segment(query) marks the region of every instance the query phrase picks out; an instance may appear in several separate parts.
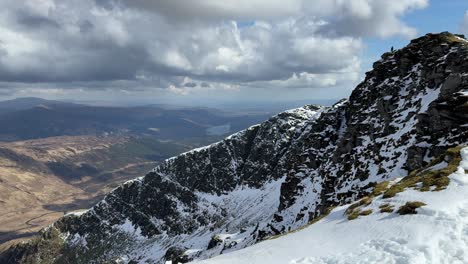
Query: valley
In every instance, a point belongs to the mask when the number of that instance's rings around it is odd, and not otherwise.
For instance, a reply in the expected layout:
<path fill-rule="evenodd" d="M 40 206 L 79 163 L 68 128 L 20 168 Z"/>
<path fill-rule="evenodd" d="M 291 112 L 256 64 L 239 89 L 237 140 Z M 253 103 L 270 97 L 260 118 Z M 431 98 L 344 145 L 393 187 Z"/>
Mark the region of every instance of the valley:
<path fill-rule="evenodd" d="M 107 193 L 123 182 L 143 175 L 166 159 L 184 152 L 219 140 L 228 133 L 245 128 L 266 118 L 266 113 L 227 112 L 216 109 L 163 106 L 154 105 L 133 107 L 116 107 L 94 106 L 33 98 L 20 98 L 12 100 L 0 102 L 0 124 L 5 124 L 0 127 L 0 213 L 0 250 L 18 239 L 30 236 L 69 212 L 91 207 Z"/>
<path fill-rule="evenodd" d="M 121 151 L 130 146 L 134 147 L 139 144 L 137 139 L 128 137 L 64 136 L 34 140 L 0 143 L 0 209 L 2 213 L 0 217 L 0 243 L 16 238 L 30 235 L 68 212 L 89 207 L 104 194 L 123 181 L 143 174 L 158 163 L 157 159 L 151 160 L 149 154 L 153 158 L 160 154 L 160 160 L 173 152 L 160 153 L 155 149 L 147 148 L 146 152 L 136 153 L 126 153 Z M 183 151 L 190 146 L 174 145 L 174 152 Z"/>
<path fill-rule="evenodd" d="M 19 238 L 28 237 L 65 214 L 77 210 L 89 208 L 105 194 L 124 181 L 143 175 L 161 161 L 198 145 L 191 143 L 176 143 L 169 141 L 159 141 L 153 138 L 114 136 L 101 137 L 93 136 L 62 136 L 40 139 L 0 143 L 0 212 L 0 244 Z"/>

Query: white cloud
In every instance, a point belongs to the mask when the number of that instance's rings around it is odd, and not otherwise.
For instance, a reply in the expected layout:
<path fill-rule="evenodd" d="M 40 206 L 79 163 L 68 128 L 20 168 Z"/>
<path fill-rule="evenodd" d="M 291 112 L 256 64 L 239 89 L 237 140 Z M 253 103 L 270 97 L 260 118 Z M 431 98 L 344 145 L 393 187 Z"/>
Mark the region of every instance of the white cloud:
<path fill-rule="evenodd" d="M 465 13 L 460 29 L 461 33 L 465 35 L 465 37 L 468 37 L 468 9 Z"/>
<path fill-rule="evenodd" d="M 89 87 L 113 85 L 118 81 L 124 80 L 135 85 L 126 84 L 125 91 L 133 87 L 166 88 L 173 93 L 184 95 L 197 91 L 216 89 L 237 90 L 241 87 L 330 87 L 356 81 L 360 68 L 359 56 L 363 48 L 362 38 L 366 36 L 390 37 L 394 35 L 413 36 L 417 31 L 403 23 L 400 17 L 411 10 L 423 8 L 427 5 L 427 0 L 359 0 L 355 1 L 341 0 L 292 0 L 288 1 L 272 0 L 239 0 L 235 1 L 195 0 L 148 1 L 144 0 L 108 0 L 104 1 L 40 0 L 17 1 L 5 0 L 0 3 L 0 79 L 7 82 L 59 83 L 63 86 L 89 83 Z"/>
<path fill-rule="evenodd" d="M 413 10 L 425 8 L 428 4 L 428 0 L 395 0 L 391 1 L 385 0 L 366 0 L 352 1 L 339 0 L 335 1 L 329 1 L 335 4 L 331 6 L 325 11 L 328 17 L 334 17 L 326 28 L 326 31 L 339 35 L 346 34 L 357 36 L 376 36 L 384 38 L 396 35 L 404 36 L 409 38 L 413 37 L 417 34 L 417 30 L 405 24 L 401 19 L 403 15 Z"/>
<path fill-rule="evenodd" d="M 183 96 L 195 93 L 201 93 L 212 92 L 216 90 L 220 91 L 219 90 L 227 92 L 236 92 L 240 90 L 240 86 L 235 84 L 219 83 L 214 82 L 208 83 L 201 83 L 199 84 L 190 78 L 186 77 L 174 82 L 175 84 L 170 85 L 168 89 L 169 92 L 175 94 L 179 95 L 183 95 Z"/>

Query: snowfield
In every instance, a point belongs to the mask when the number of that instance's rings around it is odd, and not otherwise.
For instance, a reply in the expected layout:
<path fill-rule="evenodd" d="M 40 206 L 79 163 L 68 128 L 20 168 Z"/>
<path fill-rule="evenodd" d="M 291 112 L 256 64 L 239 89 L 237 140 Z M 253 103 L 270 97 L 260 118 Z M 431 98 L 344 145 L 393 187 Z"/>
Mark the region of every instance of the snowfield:
<path fill-rule="evenodd" d="M 303 229 L 272 240 L 268 240 L 244 249 L 215 257 L 211 259 L 195 262 L 206 264 L 232 264 L 236 263 L 269 264 L 281 263 L 288 264 L 303 264 L 384 263 L 412 264 L 441 263 L 468 263 L 468 146 L 461 150 L 462 160 L 457 171 L 449 176 L 451 182 L 446 189 L 438 192 L 422 192 L 411 189 L 402 192 L 391 198 L 383 199 L 381 195 L 375 198 L 372 203 L 364 209 L 373 209 L 372 214 L 360 217 L 354 220 L 348 220 L 344 212 L 350 205 L 337 207 L 327 216 L 318 222 Z M 408 201 L 421 201 L 427 205 L 417 209 L 417 215 L 400 215 L 396 213 L 380 213 L 379 205 L 389 203 L 395 206 L 395 211 Z"/>

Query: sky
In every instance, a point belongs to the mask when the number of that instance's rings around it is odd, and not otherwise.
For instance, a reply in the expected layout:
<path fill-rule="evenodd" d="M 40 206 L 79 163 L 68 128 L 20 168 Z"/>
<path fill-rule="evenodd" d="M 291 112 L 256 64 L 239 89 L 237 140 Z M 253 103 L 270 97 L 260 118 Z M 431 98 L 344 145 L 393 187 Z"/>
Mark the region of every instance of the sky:
<path fill-rule="evenodd" d="M 0 99 L 35 96 L 50 99 L 103 102 L 188 104 L 209 106 L 242 102 L 276 102 L 281 101 L 338 99 L 347 97 L 384 51 L 405 46 L 411 39 L 429 32 L 449 31 L 468 35 L 468 0 L 287 0 L 190 0 L 79 0 L 0 0 Z"/>

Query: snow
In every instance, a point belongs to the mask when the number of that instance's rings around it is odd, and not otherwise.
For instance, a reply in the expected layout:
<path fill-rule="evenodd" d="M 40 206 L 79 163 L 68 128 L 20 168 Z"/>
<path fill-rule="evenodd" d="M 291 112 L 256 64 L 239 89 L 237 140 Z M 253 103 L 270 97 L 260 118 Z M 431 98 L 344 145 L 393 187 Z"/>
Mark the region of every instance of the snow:
<path fill-rule="evenodd" d="M 83 247 L 87 247 L 87 243 L 86 236 L 88 235 L 82 236 L 77 233 L 76 232 L 70 240 L 70 244 L 75 245 L 79 245 Z M 64 237 L 61 238 L 63 239 L 68 239 L 68 237 L 70 234 L 69 233 Z"/>
<path fill-rule="evenodd" d="M 265 183 L 263 187 L 258 189 L 245 186 L 239 186 L 234 190 L 226 194 L 220 195 L 210 194 L 202 192 L 194 192 L 198 199 L 198 209 L 204 212 L 205 216 L 214 218 L 223 211 L 226 212 L 226 220 L 211 230 L 201 227 L 190 234 L 182 234 L 171 237 L 165 232 L 162 234 L 152 238 L 146 238 L 141 233 L 140 227 L 134 225 L 128 218 L 122 225 L 114 225 L 113 228 L 128 235 L 134 245 L 139 245 L 134 251 L 128 252 L 118 260 L 126 264 L 128 259 L 133 259 L 139 256 L 139 263 L 152 263 L 162 258 L 167 250 L 167 247 L 177 241 L 177 245 L 187 248 L 186 254 L 195 256 L 199 259 L 205 259 L 219 254 L 222 249 L 225 252 L 235 251 L 248 246 L 254 243 L 250 235 L 256 227 L 256 223 L 261 222 L 268 222 L 272 217 L 279 205 L 279 198 L 281 185 L 284 181 L 285 177 Z M 178 200 L 174 199 L 177 205 L 177 211 L 180 212 L 178 219 L 181 222 L 186 222 L 194 216 L 190 214 L 190 209 Z M 209 242 L 214 235 L 218 236 L 225 244 L 232 244 L 231 248 L 223 249 L 223 246 L 214 248 L 210 250 L 206 250 Z M 151 218 L 157 227 L 163 223 L 161 219 Z"/>
<path fill-rule="evenodd" d="M 434 165 L 427 169 L 428 170 L 437 170 L 445 168 L 448 164 L 447 162 L 443 161 L 439 163 Z"/>
<path fill-rule="evenodd" d="M 299 179 L 300 177 L 304 178 L 300 184 L 304 191 L 297 196 L 294 204 L 289 207 L 281 212 L 281 216 L 283 217 L 282 225 L 286 225 L 290 228 L 295 229 L 305 225 L 309 221 L 308 212 L 315 210 L 317 201 L 319 200 L 323 182 L 323 179 L 320 177 L 305 177 L 305 173 L 301 172 L 297 174 L 303 174 L 302 176 L 296 175 Z M 301 213 L 305 216 L 300 219 L 300 220 L 295 217 Z"/>
<path fill-rule="evenodd" d="M 223 208 L 229 212 L 229 215 L 227 221 L 230 227 L 238 230 L 242 225 L 242 223 L 257 222 L 261 222 L 272 217 L 279 205 L 280 188 L 285 179 L 285 177 L 280 178 L 280 179 L 266 183 L 262 188 L 258 189 L 245 186 L 240 186 L 227 194 L 218 196 L 201 192 L 197 192 L 195 193 L 200 201 L 199 206 L 209 212 L 213 205 Z"/>
<path fill-rule="evenodd" d="M 435 192 L 424 192 L 408 189 L 392 198 L 384 199 L 380 196 L 375 198 L 372 203 L 363 209 L 373 209 L 373 213 L 368 216 L 360 216 L 357 220 L 348 221 L 344 213 L 349 205 L 337 207 L 326 217 L 320 221 L 302 230 L 275 239 L 262 242 L 242 250 L 221 255 L 211 259 L 195 262 L 206 264 L 225 264 L 238 263 L 269 264 L 282 263 L 297 264 L 392 263 L 468 263 L 468 195 L 468 146 L 461 150 L 462 160 L 457 171 L 449 176 L 451 180 L 446 190 Z M 391 203 L 396 209 L 408 201 L 422 201 L 428 205 L 419 208 L 416 215 L 399 215 L 395 213 L 379 213 L 379 206 L 385 203 Z M 444 164 L 438 164 L 438 168 Z"/>
<path fill-rule="evenodd" d="M 112 226 L 121 232 L 123 232 L 129 235 L 130 235 L 136 239 L 142 240 L 146 238 L 141 234 L 141 231 L 140 227 L 135 228 L 134 224 L 128 219 L 125 219 L 125 220 L 124 224 Z"/>
<path fill-rule="evenodd" d="M 73 215 L 76 216 L 80 216 L 84 214 L 90 210 L 80 210 L 82 211 L 67 212 L 69 213 L 65 214 L 65 216 L 69 216 Z"/>
<path fill-rule="evenodd" d="M 396 132 L 381 138 L 377 138 L 375 142 L 383 142 L 384 144 L 380 151 L 380 156 L 390 158 L 386 161 L 381 164 L 386 171 L 390 171 L 389 177 L 392 178 L 407 174 L 404 168 L 408 147 L 416 143 L 416 139 L 413 132 L 418 122 L 417 114 L 423 113 L 427 111 L 431 103 L 438 99 L 440 93 L 441 87 L 435 88 L 437 89 L 426 88 L 424 92 L 421 92 L 413 97 L 409 101 L 400 99 L 396 111 L 394 111 L 400 114 L 389 124 L 396 128 Z M 374 181 L 377 180 L 375 168 L 369 172 L 371 173 L 368 181 Z M 404 144 L 400 140 L 403 136 L 408 134 L 411 135 Z M 399 93 L 403 95 L 409 86 L 403 86 Z M 370 167 L 375 166 L 370 160 Z M 413 67 L 413 71 L 418 68 L 417 65 Z M 403 153 L 403 156 L 398 156 L 398 153 Z"/>

